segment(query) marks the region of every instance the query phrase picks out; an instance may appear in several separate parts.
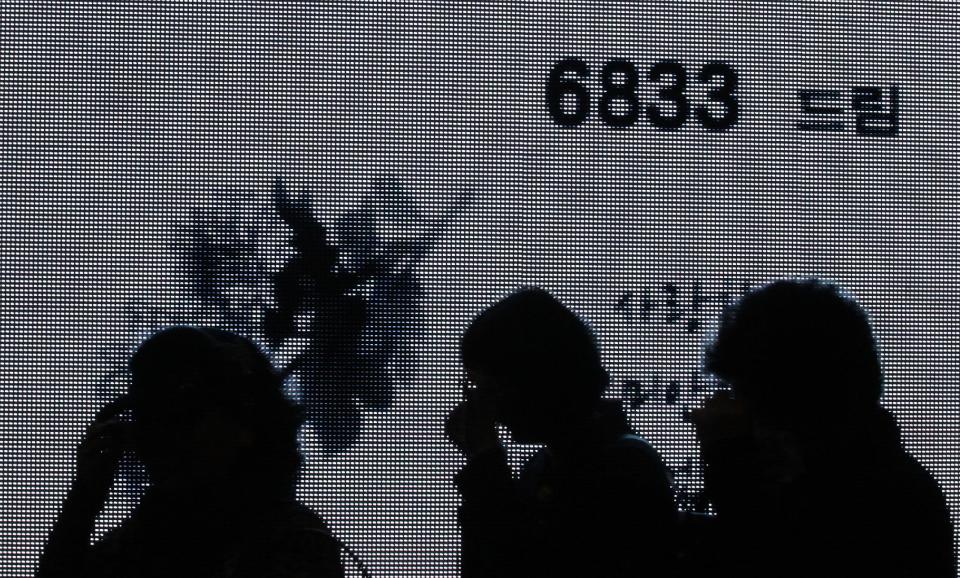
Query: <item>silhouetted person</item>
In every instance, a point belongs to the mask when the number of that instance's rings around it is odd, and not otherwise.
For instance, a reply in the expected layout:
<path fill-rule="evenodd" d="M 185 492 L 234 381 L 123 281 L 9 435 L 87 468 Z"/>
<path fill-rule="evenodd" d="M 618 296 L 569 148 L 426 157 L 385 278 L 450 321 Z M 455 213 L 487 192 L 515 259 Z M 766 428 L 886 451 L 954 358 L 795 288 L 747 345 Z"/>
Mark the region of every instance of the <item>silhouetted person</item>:
<path fill-rule="evenodd" d="M 944 497 L 933 477 L 903 448 L 896 420 L 880 405 L 882 374 L 875 343 L 865 312 L 853 301 L 842 296 L 834 286 L 812 281 L 779 281 L 750 293 L 724 315 L 716 339 L 707 352 L 706 367 L 733 389 L 718 393 L 693 415 L 706 464 L 706 488 L 717 514 L 709 576 L 796 577 L 955 578 L 953 534 Z"/>
<path fill-rule="evenodd" d="M 343 576 L 338 545 L 319 516 L 295 500 L 294 489 L 301 462 L 296 436 L 302 418 L 299 410 L 283 396 L 280 379 L 263 353 L 252 342 L 228 332 L 209 328 L 176 327 L 161 331 L 144 342 L 129 362 L 132 376 L 128 395 L 102 409 L 78 449 L 76 476 L 36 571 L 38 578 L 91 577 L 302 577 Z M 90 541 L 95 519 L 103 507 L 124 449 L 132 449 L 145 466 L 150 484 L 139 504 L 129 518 L 91 547 Z M 123 420 L 121 414 L 129 409 L 131 416 Z"/>
<path fill-rule="evenodd" d="M 469 379 L 476 387 L 447 419 L 447 434 L 468 459 L 455 481 L 461 493 L 462 567 L 464 577 L 561 576 L 662 576 L 672 561 L 671 544 L 677 514 L 668 473 L 656 451 L 642 439 L 632 434 L 619 402 L 600 398 L 609 382 L 591 331 L 576 315 L 543 290 L 526 287 L 480 313 L 461 339 L 460 354 Z M 494 423 L 505 425 L 516 442 L 546 445 L 525 464 L 518 480 L 513 480 Z"/>

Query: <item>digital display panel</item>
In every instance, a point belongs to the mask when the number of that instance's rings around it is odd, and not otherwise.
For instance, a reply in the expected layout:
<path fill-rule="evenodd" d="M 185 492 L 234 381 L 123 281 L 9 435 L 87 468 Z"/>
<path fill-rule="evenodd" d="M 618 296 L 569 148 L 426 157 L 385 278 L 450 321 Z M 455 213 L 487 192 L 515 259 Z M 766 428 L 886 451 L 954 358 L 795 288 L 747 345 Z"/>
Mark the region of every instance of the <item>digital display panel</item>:
<path fill-rule="evenodd" d="M 288 375 L 289 394 L 309 410 L 300 438 L 305 461 L 297 497 L 323 516 L 374 576 L 457 576 L 460 539 L 453 476 L 464 461 L 443 435 L 443 419 L 462 397 L 457 340 L 479 310 L 523 285 L 543 286 L 580 314 L 595 330 L 612 383 L 608 396 L 622 400 L 634 429 L 662 454 L 674 476 L 679 509 L 703 512 L 702 467 L 687 413 L 718 386 L 702 371 L 702 355 L 724 307 L 749 289 L 776 279 L 816 277 L 836 283 L 863 305 L 875 326 L 885 377 L 884 405 L 899 419 L 906 446 L 941 484 L 957 527 L 960 513 L 960 315 L 956 175 L 956 6 L 949 2 L 533 2 L 92 3 L 4 4 L 0 72 L 3 208 L 0 212 L 2 403 L 0 407 L 0 576 L 31 576 L 72 476 L 76 444 L 98 408 L 126 388 L 125 362 L 137 344 L 155 330 L 173 324 L 216 325 L 253 338 Z M 356 314 L 324 314 L 320 305 L 299 309 L 292 323 L 276 325 L 286 271 L 309 251 L 327 254 L 331 283 L 317 300 Z M 137 502 L 144 476 L 128 461 L 97 527 L 98 535 L 119 523 Z M 319 327 L 347 353 L 329 360 L 322 378 L 309 369 Z M 319 226 L 324 240 L 297 244 L 297 227 Z M 510 446 L 511 463 L 518 467 L 534 448 Z"/>

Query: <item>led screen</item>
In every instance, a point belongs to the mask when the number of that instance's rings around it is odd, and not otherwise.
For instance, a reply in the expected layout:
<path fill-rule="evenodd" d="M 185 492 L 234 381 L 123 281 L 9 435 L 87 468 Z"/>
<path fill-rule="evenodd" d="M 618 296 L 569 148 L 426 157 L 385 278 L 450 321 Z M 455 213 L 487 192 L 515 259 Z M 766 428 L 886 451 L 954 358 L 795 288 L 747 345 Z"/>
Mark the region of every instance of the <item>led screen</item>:
<path fill-rule="evenodd" d="M 456 340 L 481 308 L 525 284 L 547 288 L 592 324 L 614 382 L 607 396 L 622 399 L 634 429 L 659 450 L 674 473 L 679 508 L 706 512 L 697 447 L 686 414 L 718 386 L 701 370 L 703 353 L 723 308 L 751 287 L 784 277 L 816 277 L 836 282 L 865 307 L 874 323 L 885 374 L 884 404 L 898 417 L 907 447 L 937 479 L 960 523 L 960 428 L 956 160 L 956 12 L 952 2 L 804 2 L 525 2 L 7 3 L 2 7 L 0 82 L 3 208 L 0 212 L 0 378 L 0 576 L 30 576 L 71 479 L 76 444 L 97 409 L 126 388 L 125 361 L 135 346 L 155 329 L 178 323 L 222 326 L 254 338 L 287 373 L 288 394 L 307 406 L 299 498 L 324 517 L 374 576 L 457 576 L 459 544 L 453 476 L 464 461 L 443 437 L 443 418 L 462 397 Z M 328 285 L 285 326 L 277 325 L 286 271 L 306 254 L 327 255 Z M 127 461 L 98 527 L 98 535 L 117 524 L 134 506 L 145 482 L 135 463 Z M 305 362 L 318 352 L 316 327 L 343 350 L 320 378 Z M 296 235 L 307 226 L 324 233 L 310 244 Z M 516 467 L 534 448 L 510 446 Z M 315 303 L 337 303 L 336 316 Z"/>

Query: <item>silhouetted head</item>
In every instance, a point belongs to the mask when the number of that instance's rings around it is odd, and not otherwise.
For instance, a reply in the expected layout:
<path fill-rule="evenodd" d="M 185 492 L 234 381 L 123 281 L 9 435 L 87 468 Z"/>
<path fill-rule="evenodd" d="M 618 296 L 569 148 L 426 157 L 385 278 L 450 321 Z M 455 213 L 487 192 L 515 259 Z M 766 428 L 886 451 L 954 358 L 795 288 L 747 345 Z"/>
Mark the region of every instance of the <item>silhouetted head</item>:
<path fill-rule="evenodd" d="M 136 449 L 154 483 L 165 483 L 175 487 L 223 485 L 224 492 L 236 487 L 256 487 L 265 491 L 292 492 L 300 466 L 297 432 L 302 419 L 299 409 L 287 400 L 281 389 L 281 380 L 264 354 L 251 341 L 229 332 L 213 328 L 174 327 L 158 332 L 143 342 L 130 361 L 132 376 L 130 393 Z"/>
<path fill-rule="evenodd" d="M 547 292 L 538 288 L 523 288 L 485 310 L 474 319 L 461 340 L 460 353 L 465 368 L 480 389 L 491 393 L 495 401 L 498 420 L 510 429 L 515 440 L 523 442 L 545 442 L 576 420 L 588 416 L 596 408 L 608 381 L 592 331 L 580 318 Z"/>
<path fill-rule="evenodd" d="M 819 424 L 846 420 L 877 407 L 882 391 L 882 374 L 876 346 L 866 314 L 855 301 L 841 295 L 837 287 L 814 280 L 800 281 L 778 281 L 749 293 L 735 306 L 725 311 L 716 339 L 707 352 L 706 369 L 729 383 L 737 396 L 764 417 L 798 429 L 817 428 Z"/>

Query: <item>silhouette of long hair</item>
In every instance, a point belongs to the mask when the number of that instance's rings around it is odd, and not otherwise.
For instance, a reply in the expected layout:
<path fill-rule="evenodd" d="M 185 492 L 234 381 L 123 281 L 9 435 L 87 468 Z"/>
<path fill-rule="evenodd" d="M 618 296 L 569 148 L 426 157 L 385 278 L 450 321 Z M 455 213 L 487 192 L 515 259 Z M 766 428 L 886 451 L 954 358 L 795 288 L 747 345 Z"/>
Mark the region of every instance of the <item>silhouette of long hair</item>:
<path fill-rule="evenodd" d="M 853 299 L 843 296 L 836 286 L 813 279 L 778 281 L 748 293 L 738 304 L 725 312 L 716 337 L 706 354 L 706 368 L 719 377 L 732 383 L 736 392 L 749 398 L 761 406 L 796 415 L 813 410 L 818 416 L 842 415 L 876 406 L 882 392 L 882 374 L 877 349 L 866 313 Z"/>
<path fill-rule="evenodd" d="M 283 395 L 280 377 L 262 351 L 251 341 L 233 333 L 216 328 L 177 326 L 159 331 L 144 342 L 129 361 L 132 374 L 130 395 L 134 421 L 139 423 L 138 450 L 149 472 L 153 456 L 173 433 L 167 429 L 183 423 L 180 419 L 211 409 L 224 412 L 254 434 L 254 447 L 249 456 L 244 456 L 243 473 L 251 481 L 280 493 L 292 493 L 300 470 L 301 460 L 296 433 L 303 419 L 301 410 Z"/>
<path fill-rule="evenodd" d="M 585 322 L 548 292 L 538 287 L 524 287 L 486 309 L 473 320 L 460 341 L 460 355 L 466 370 L 479 369 L 504 383 L 520 387 L 536 387 L 539 383 L 553 389 L 537 393 L 555 396 L 569 396 L 570 401 L 592 405 L 602 394 L 608 384 L 607 374 L 602 365 L 600 355 L 593 332 Z"/>

